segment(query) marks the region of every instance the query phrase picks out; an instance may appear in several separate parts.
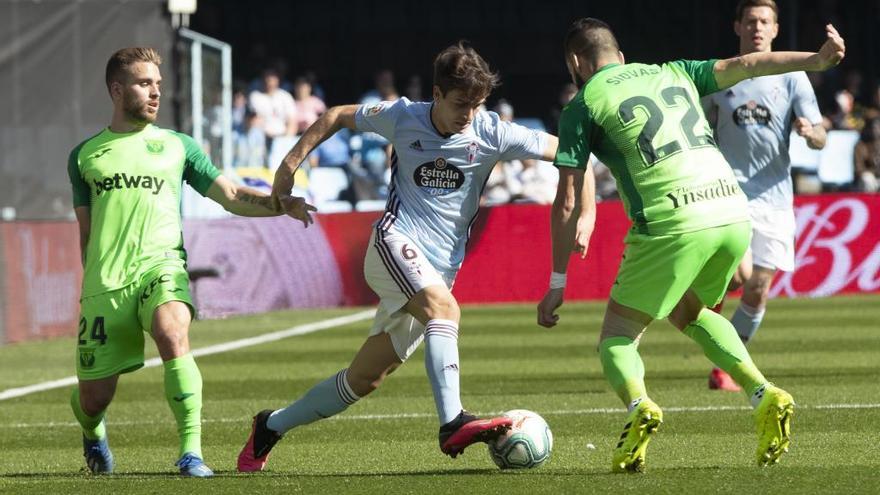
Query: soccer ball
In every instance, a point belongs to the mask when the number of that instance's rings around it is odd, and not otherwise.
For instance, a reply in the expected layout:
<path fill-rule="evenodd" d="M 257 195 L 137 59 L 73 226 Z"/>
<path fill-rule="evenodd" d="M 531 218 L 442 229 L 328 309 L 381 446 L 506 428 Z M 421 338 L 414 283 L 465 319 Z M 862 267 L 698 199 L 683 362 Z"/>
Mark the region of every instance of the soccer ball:
<path fill-rule="evenodd" d="M 520 409 L 506 412 L 502 415 L 512 419 L 513 423 L 511 429 L 495 441 L 488 444 L 490 456 L 495 463 L 502 469 L 522 469 L 538 467 L 548 460 L 551 453 L 553 441 L 552 432 L 544 419 L 535 412 Z"/>

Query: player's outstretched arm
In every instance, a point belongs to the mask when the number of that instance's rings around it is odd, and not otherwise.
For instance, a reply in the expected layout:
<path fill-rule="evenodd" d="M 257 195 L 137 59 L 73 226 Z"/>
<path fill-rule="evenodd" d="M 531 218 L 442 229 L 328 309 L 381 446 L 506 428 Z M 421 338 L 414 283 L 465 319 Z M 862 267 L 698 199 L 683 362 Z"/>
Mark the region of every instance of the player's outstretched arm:
<path fill-rule="evenodd" d="M 272 196 L 277 208 L 281 207 L 281 198 L 290 195 L 294 182 L 293 175 L 308 155 L 322 142 L 344 127 L 355 130 L 355 114 L 360 105 L 333 106 L 326 112 L 313 124 L 309 127 L 285 157 L 275 174 Z"/>
<path fill-rule="evenodd" d="M 798 71 L 824 71 L 838 64 L 845 56 L 845 42 L 833 25 L 827 24 L 826 29 L 827 39 L 818 52 L 758 52 L 723 60 L 719 60 L 715 63 L 714 72 L 719 89 L 724 89 L 734 85 L 740 81 L 749 78 Z"/>
<path fill-rule="evenodd" d="M 551 209 L 551 225 L 553 269 L 550 286 L 538 307 L 538 324 L 548 328 L 556 325 L 560 317 L 554 312 L 562 305 L 565 280 L 556 280 L 561 274 L 565 275 L 572 250 L 585 256 L 595 217 L 595 199 L 594 192 L 595 188 L 591 169 L 588 164 L 586 170 L 591 176 L 586 178 L 585 170 L 563 167 L 559 169 L 560 174 L 556 197 Z M 589 194 L 593 195 L 589 198 L 584 198 Z"/>
<path fill-rule="evenodd" d="M 285 214 L 303 222 L 305 227 L 314 222 L 309 212 L 316 211 L 315 207 L 306 203 L 304 199 L 287 195 L 280 198 L 277 208 L 271 196 L 255 189 L 238 185 L 223 176 L 218 176 L 207 191 L 206 196 L 218 203 L 231 213 L 242 216 L 255 217 L 277 216 Z"/>

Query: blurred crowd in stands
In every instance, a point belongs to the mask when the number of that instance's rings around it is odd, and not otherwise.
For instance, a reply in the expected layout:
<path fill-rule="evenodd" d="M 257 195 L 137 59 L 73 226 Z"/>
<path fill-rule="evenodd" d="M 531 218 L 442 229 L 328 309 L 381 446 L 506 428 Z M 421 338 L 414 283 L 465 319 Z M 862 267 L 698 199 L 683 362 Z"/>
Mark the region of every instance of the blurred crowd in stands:
<path fill-rule="evenodd" d="M 843 87 L 830 88 L 818 73 L 809 74 L 818 97 L 826 128 L 830 131 L 829 144 L 823 152 L 808 151 L 797 143 L 798 136 L 792 135 L 792 162 L 796 175 L 795 186 L 799 193 L 835 190 L 877 192 L 880 187 L 880 84 L 874 84 L 868 92 L 859 72 L 851 71 L 839 79 Z M 243 182 L 253 186 L 270 188 L 273 172 L 301 134 L 327 109 L 326 97 L 314 73 L 309 71 L 289 81 L 280 70 L 268 69 L 252 82 L 235 84 L 233 100 L 234 169 Z M 303 165 L 296 178 L 298 193 L 309 197 L 323 212 L 383 209 L 390 178 L 390 144 L 378 134 L 351 132 L 344 128 L 318 147 Z M 553 201 L 558 174 L 551 163 L 515 160 L 496 164 L 484 190 L 483 205 L 523 202 L 547 204 Z M 559 113 L 579 89 L 569 83 L 562 87 L 554 103 L 543 116 L 526 118 L 516 115 L 513 103 L 502 99 L 493 102 L 489 107 L 503 119 L 556 134 Z M 397 100 L 400 96 L 393 73 L 388 69 L 375 73 L 374 87 L 363 94 L 358 104 Z M 615 183 L 609 169 L 594 159 L 597 200 L 617 198 Z M 423 82 L 418 75 L 405 80 L 403 96 L 415 101 L 430 99 L 423 92 Z"/>

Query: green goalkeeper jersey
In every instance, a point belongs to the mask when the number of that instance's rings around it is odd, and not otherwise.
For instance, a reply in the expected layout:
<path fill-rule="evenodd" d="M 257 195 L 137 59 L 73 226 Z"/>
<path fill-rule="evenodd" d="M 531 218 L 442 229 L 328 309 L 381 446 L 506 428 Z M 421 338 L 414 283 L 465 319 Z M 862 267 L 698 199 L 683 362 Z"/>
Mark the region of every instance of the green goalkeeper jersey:
<path fill-rule="evenodd" d="M 729 165 L 716 146 L 711 129 L 700 106 L 700 97 L 719 90 L 713 71 L 715 60 L 703 61 L 677 61 L 660 65 L 636 64 L 608 64 L 594 74 L 562 112 L 559 127 L 559 146 L 555 161 L 557 167 L 585 168 L 591 153 L 609 167 L 617 182 L 620 194 L 635 232 L 652 235 L 676 234 L 748 220 L 746 200 Z"/>
<path fill-rule="evenodd" d="M 70 154 L 68 172 L 72 184 L 74 207 L 90 207 L 90 232 L 86 251 L 82 295 L 86 297 L 121 288 L 137 281 L 142 273 L 169 259 L 185 260 L 180 209 L 182 181 L 186 181 L 204 196 L 220 172 L 192 138 L 180 133 L 148 125 L 143 130 L 129 133 L 115 133 L 107 129 L 77 146 Z"/>

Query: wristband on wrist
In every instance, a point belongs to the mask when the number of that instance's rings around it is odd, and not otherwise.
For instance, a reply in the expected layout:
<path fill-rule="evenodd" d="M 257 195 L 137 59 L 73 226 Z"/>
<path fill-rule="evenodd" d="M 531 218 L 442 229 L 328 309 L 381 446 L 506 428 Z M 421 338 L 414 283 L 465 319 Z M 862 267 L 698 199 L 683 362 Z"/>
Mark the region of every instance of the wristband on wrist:
<path fill-rule="evenodd" d="M 552 289 L 556 289 L 565 288 L 566 284 L 567 275 L 564 273 L 552 272 L 550 277 L 549 288 Z"/>

